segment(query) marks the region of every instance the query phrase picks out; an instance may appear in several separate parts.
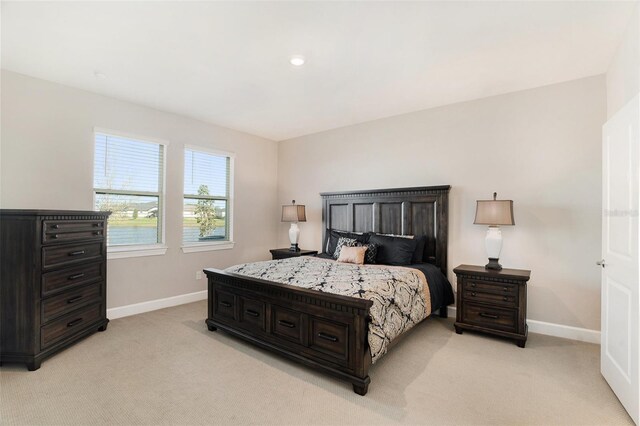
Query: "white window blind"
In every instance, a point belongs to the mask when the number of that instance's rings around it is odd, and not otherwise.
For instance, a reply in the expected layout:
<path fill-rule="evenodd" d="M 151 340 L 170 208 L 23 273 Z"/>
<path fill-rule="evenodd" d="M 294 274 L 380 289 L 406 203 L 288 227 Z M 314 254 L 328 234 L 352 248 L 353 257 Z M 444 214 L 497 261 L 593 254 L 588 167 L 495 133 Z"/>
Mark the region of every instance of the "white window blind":
<path fill-rule="evenodd" d="M 233 164 L 233 159 L 231 155 L 213 153 L 195 148 L 186 148 L 184 154 L 184 195 L 183 218 L 183 243 L 191 243 L 229 241 L 231 233 L 231 184 Z"/>
<path fill-rule="evenodd" d="M 100 132 L 95 132 L 94 182 L 94 191 L 95 209 L 113 211 L 108 223 L 108 246 L 145 245 L 162 243 L 163 186 L 164 178 L 164 145 L 159 143 L 119 136 Z"/>

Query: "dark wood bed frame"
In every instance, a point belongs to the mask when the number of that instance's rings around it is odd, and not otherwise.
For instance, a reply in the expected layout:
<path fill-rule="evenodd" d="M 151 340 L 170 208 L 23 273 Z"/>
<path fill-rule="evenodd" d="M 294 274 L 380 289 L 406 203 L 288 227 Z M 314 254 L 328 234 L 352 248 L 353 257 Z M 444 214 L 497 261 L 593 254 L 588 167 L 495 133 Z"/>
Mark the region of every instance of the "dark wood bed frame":
<path fill-rule="evenodd" d="M 352 383 L 355 393 L 366 395 L 370 381 L 368 371 L 371 365 L 371 355 L 368 345 L 368 326 L 371 301 L 300 288 L 213 269 L 204 269 L 208 279 L 208 316 L 206 323 L 210 332 L 219 328 L 229 333 L 303 364 Z M 423 187 L 323 193 L 323 241 L 326 246 L 327 232 L 334 230 L 427 236 L 425 260 L 438 266 L 446 276 L 447 270 L 448 209 L 449 186 Z M 446 317 L 447 306 L 440 308 L 440 316 Z"/>

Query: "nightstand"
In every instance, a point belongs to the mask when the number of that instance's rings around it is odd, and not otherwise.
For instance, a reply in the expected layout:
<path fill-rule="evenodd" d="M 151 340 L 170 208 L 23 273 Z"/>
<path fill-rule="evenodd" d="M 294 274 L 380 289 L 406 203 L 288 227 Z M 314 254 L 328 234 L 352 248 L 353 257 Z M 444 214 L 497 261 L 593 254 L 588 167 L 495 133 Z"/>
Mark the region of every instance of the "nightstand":
<path fill-rule="evenodd" d="M 287 248 L 283 248 L 279 249 L 271 249 L 270 251 L 272 255 L 273 260 L 295 257 L 306 256 L 313 256 L 317 255 L 318 251 L 314 250 L 304 250 L 292 251 Z"/>
<path fill-rule="evenodd" d="M 528 328 L 526 323 L 527 291 L 526 284 L 530 277 L 530 271 L 514 269 L 488 270 L 481 266 L 461 265 L 453 270 L 457 277 L 457 308 L 455 327 L 456 333 L 461 334 L 463 330 L 473 330 L 513 339 L 519 347 L 524 348 L 527 340 Z"/>

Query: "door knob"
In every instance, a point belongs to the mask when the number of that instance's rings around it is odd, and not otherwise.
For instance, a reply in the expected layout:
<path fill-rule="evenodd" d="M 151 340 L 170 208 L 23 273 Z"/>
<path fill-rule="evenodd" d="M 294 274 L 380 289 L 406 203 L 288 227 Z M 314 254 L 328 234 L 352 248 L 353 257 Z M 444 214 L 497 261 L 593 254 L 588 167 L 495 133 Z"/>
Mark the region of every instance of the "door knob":
<path fill-rule="evenodd" d="M 603 259 L 601 260 L 596 262 L 597 265 L 602 267 L 603 269 L 606 265 L 605 260 Z"/>

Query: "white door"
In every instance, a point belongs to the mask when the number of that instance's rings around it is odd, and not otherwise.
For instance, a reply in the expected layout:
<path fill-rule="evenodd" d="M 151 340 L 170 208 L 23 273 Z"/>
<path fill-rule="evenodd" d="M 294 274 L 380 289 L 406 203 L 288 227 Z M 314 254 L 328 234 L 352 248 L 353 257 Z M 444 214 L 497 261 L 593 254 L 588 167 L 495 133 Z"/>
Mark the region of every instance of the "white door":
<path fill-rule="evenodd" d="M 637 96 L 605 124 L 603 131 L 603 196 L 602 241 L 603 260 L 602 269 L 601 356 L 601 372 L 636 424 L 640 421 L 639 396 L 640 379 L 639 364 L 640 317 L 639 312 L 640 297 L 639 284 L 640 263 L 639 250 L 639 228 L 638 224 L 640 181 L 640 97 Z"/>

